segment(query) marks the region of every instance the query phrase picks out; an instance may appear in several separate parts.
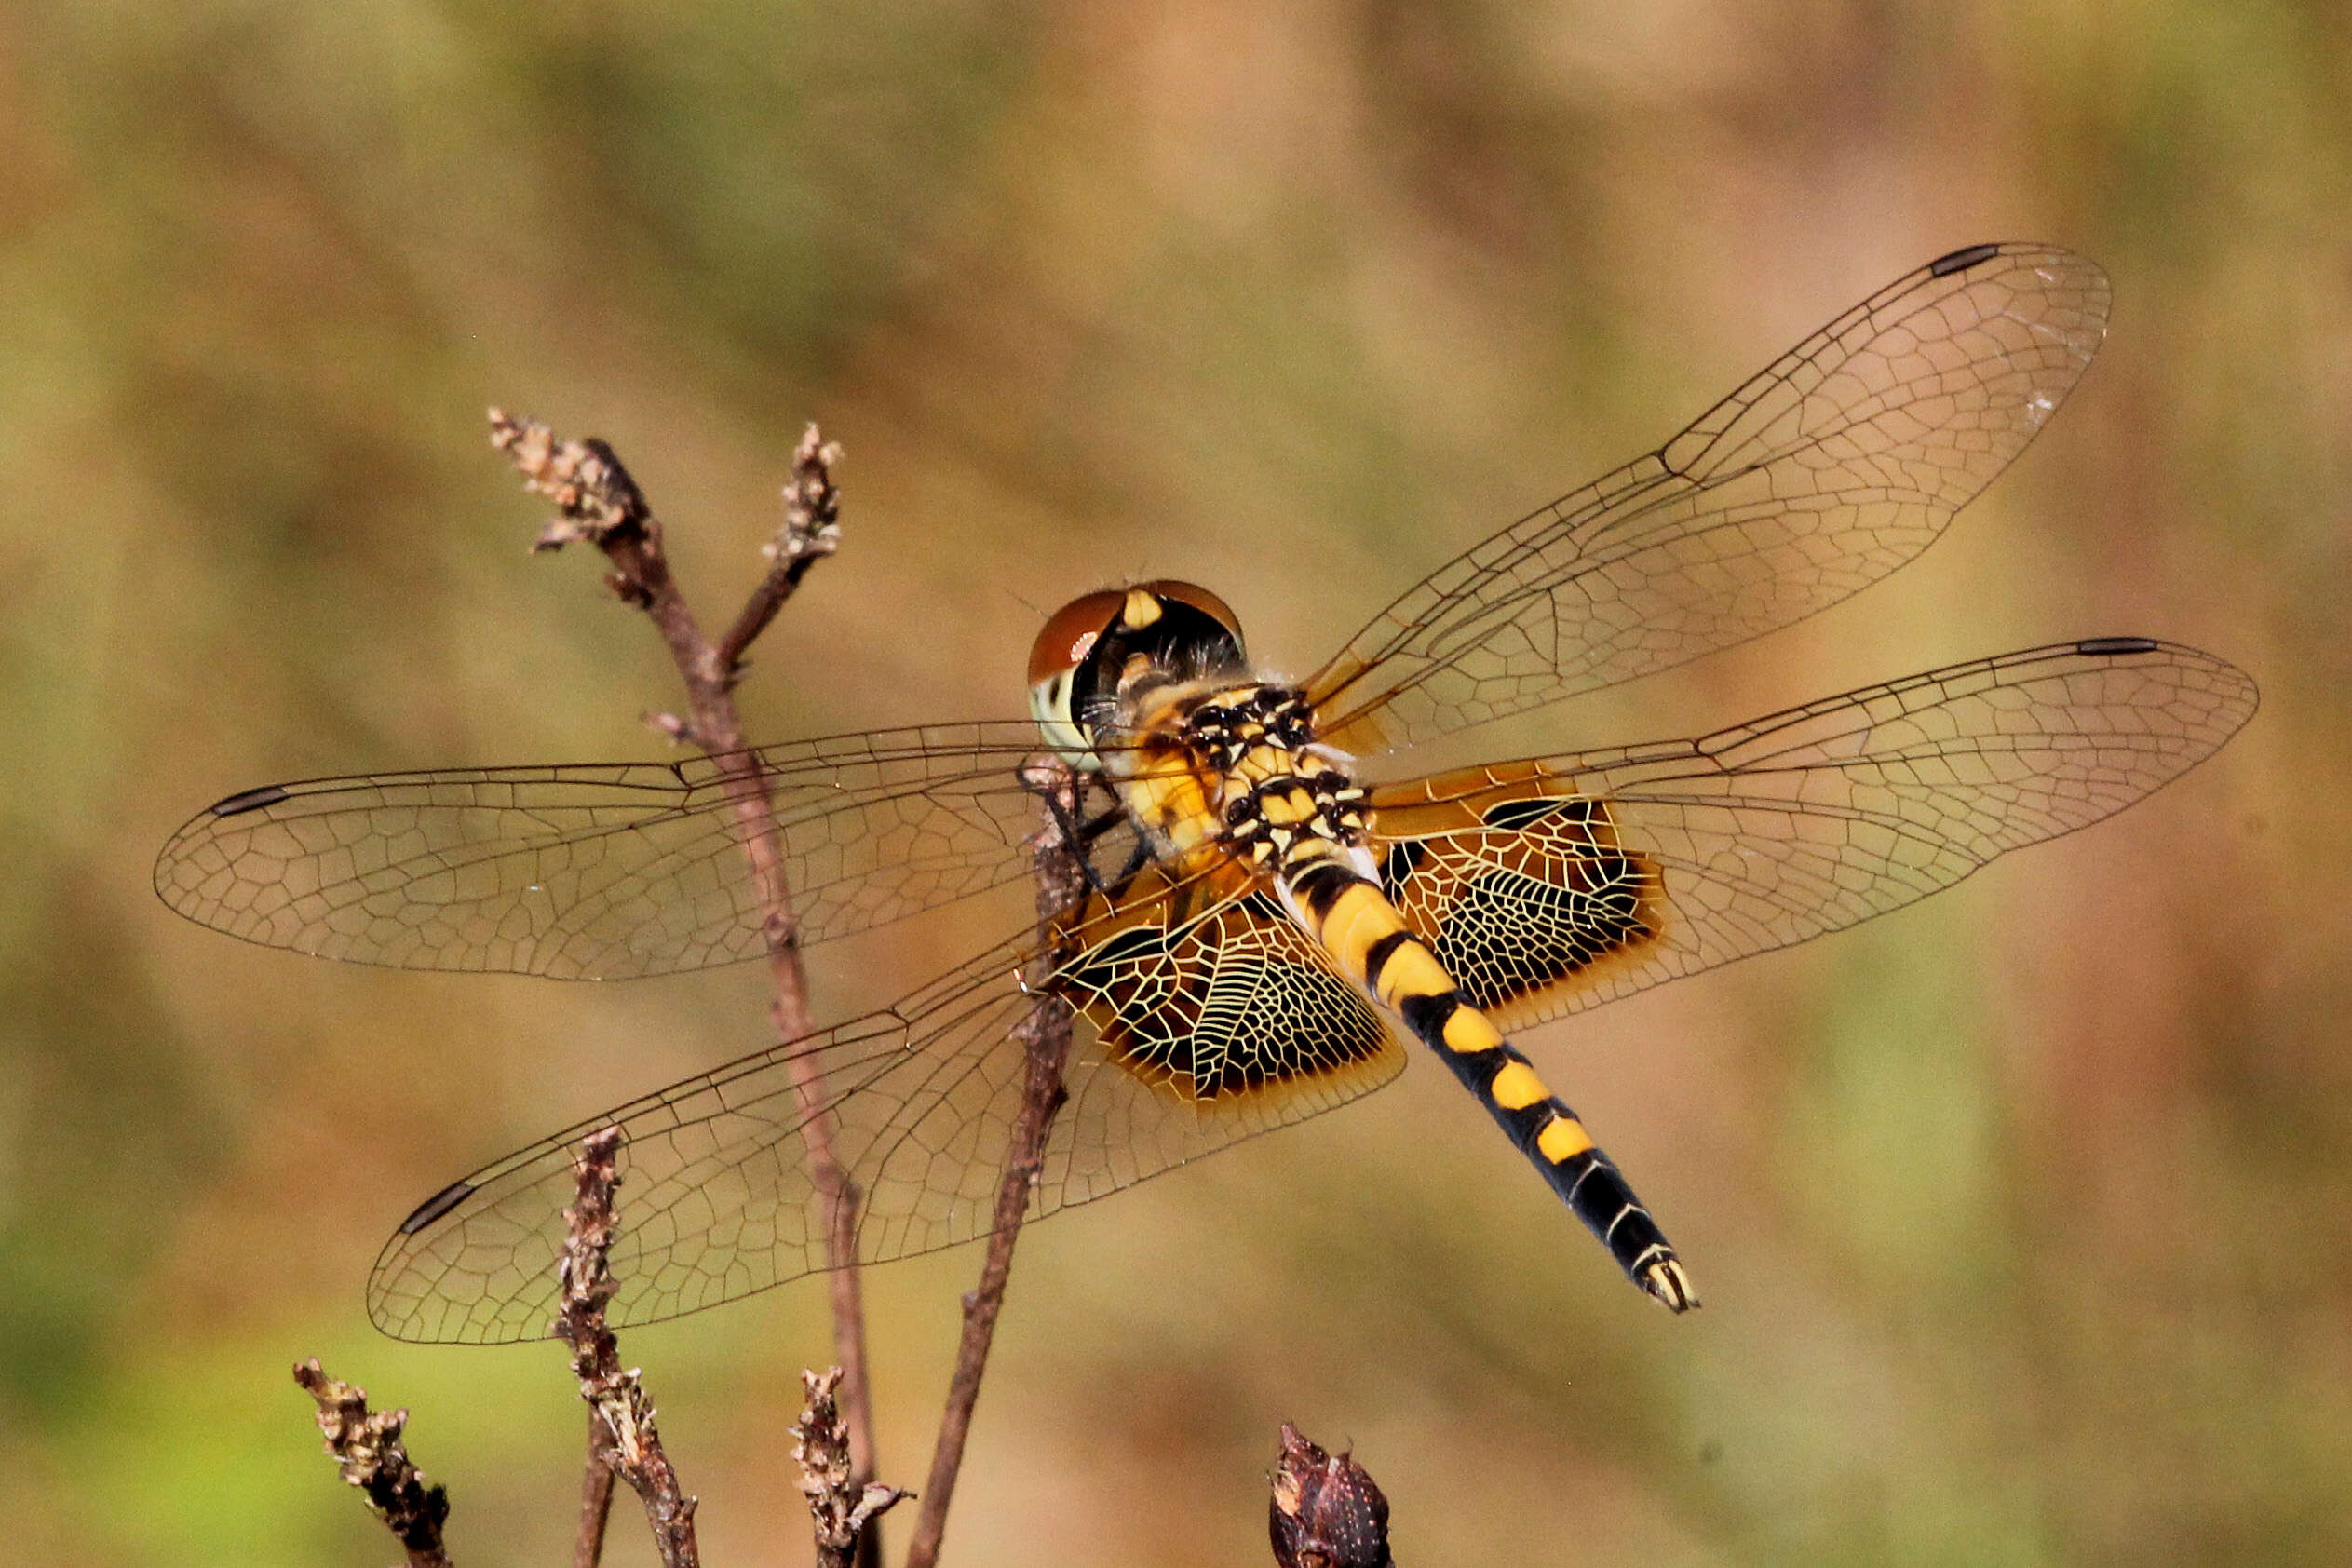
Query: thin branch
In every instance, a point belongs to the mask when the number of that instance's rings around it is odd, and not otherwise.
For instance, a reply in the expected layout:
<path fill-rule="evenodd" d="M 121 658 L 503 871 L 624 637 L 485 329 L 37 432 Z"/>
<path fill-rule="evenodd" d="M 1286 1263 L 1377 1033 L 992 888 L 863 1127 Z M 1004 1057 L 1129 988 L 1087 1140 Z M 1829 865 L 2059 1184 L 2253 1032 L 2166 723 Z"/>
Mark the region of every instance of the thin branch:
<path fill-rule="evenodd" d="M 401 1439 L 408 1413 L 370 1413 L 362 1389 L 327 1375 L 315 1358 L 295 1365 L 293 1378 L 314 1399 L 327 1453 L 337 1462 L 345 1480 L 363 1493 L 369 1505 L 402 1544 L 410 1568 L 451 1568 L 441 1537 L 450 1505 L 445 1489 L 429 1484 L 407 1455 Z"/>
<path fill-rule="evenodd" d="M 874 1538 L 868 1522 L 911 1494 L 877 1482 L 853 1486 L 847 1431 L 835 1400 L 842 1370 L 834 1367 L 822 1373 L 803 1371 L 805 1399 L 802 1419 L 793 1426 L 793 1456 L 802 1470 L 801 1486 L 814 1518 L 818 1568 L 850 1568 L 862 1542 Z"/>
<path fill-rule="evenodd" d="M 831 474 L 842 454 L 812 424 L 796 453 L 784 524 L 770 550 L 771 568 L 721 644 L 710 642 L 669 573 L 660 527 L 645 498 L 610 447 L 596 439 L 558 442 L 547 426 L 490 412 L 493 444 L 513 460 L 530 490 L 552 499 L 559 510 L 534 547 L 549 550 L 573 542 L 593 543 L 613 565 L 607 583 L 622 601 L 646 611 L 668 645 L 687 690 L 689 715 L 666 725 L 674 737 L 692 740 L 712 757 L 733 806 L 767 947 L 773 991 L 770 1021 L 779 1043 L 812 1034 L 813 1021 L 779 835 L 765 778 L 755 755 L 747 751 L 732 692 L 748 649 L 815 563 L 837 547 L 839 497 Z M 826 1205 L 828 1277 L 834 1324 L 834 1358 L 845 1371 L 839 1399 L 849 1430 L 855 1477 L 860 1485 L 873 1479 L 877 1467 L 856 1237 L 860 1193 L 836 1155 L 823 1074 L 804 1053 L 791 1066 L 812 1180 Z M 879 1562 L 878 1543 L 860 1553 L 863 1563 Z"/>
<path fill-rule="evenodd" d="M 574 1156 L 577 1196 L 566 1213 L 568 1234 L 560 1267 L 561 1303 L 553 1331 L 571 1346 L 573 1369 L 593 1416 L 591 1443 L 611 1471 L 641 1495 L 664 1568 L 697 1568 L 698 1555 L 694 1526 L 695 1499 L 684 1494 L 661 1446 L 653 1407 L 642 1388 L 639 1372 L 621 1368 L 615 1338 L 605 1322 L 605 1306 L 618 1287 L 608 1264 L 615 1227 L 614 1196 L 618 1181 L 615 1169 L 623 1135 L 610 1127 L 583 1140 Z"/>
<path fill-rule="evenodd" d="M 1334 1456 L 1305 1438 L 1295 1426 L 1286 1421 L 1280 1426 L 1281 1450 L 1272 1479 L 1268 1533 L 1278 1568 L 1394 1568 L 1388 1540 L 1388 1502 L 1367 1470 L 1346 1452 Z"/>
<path fill-rule="evenodd" d="M 591 1408 L 588 1414 L 588 1435 L 582 1483 L 582 1516 L 574 1551 L 574 1568 L 598 1568 L 608 1527 L 615 1477 L 602 1444 L 602 1423 L 600 1414 Z"/>
<path fill-rule="evenodd" d="M 818 426 L 811 422 L 795 452 L 792 475 L 783 490 L 785 516 L 776 538 L 763 547 L 771 567 L 718 646 L 717 658 L 731 683 L 740 678 L 744 655 L 817 561 L 833 554 L 839 547 L 839 493 L 831 473 L 843 458 L 840 446 L 824 440 Z"/>
<path fill-rule="evenodd" d="M 1061 825 L 1076 820 L 1076 786 L 1069 767 L 1055 758 L 1040 758 L 1023 770 L 1023 781 L 1040 795 L 1045 824 L 1032 840 L 1040 948 L 1024 982 L 1036 994 L 1035 1005 L 1019 1030 L 1026 1044 L 1023 1098 L 1015 1122 L 980 1284 L 963 1300 L 964 1326 L 954 1370 L 906 1568 L 930 1568 L 936 1562 L 997 1318 L 1000 1314 L 1016 1242 L 1040 1171 L 1050 1125 L 1064 1101 L 1063 1073 L 1072 1040 L 1071 1010 L 1061 996 L 1047 988 L 1055 971 L 1070 958 L 1063 920 L 1084 899 L 1086 885 L 1080 850 L 1069 842 Z"/>

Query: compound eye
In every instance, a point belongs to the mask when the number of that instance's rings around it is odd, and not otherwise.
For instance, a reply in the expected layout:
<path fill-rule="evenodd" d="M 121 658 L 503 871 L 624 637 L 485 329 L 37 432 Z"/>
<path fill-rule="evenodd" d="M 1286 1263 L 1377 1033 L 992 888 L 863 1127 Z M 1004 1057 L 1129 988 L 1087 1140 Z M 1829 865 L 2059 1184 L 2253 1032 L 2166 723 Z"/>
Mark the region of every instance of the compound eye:
<path fill-rule="evenodd" d="M 1172 579 L 1159 579 L 1138 585 L 1138 589 L 1164 601 L 1187 606 L 1208 616 L 1227 632 L 1238 647 L 1241 641 L 1241 629 L 1237 615 L 1219 596 L 1197 585 Z"/>
<path fill-rule="evenodd" d="M 1073 672 L 1083 663 L 1102 633 L 1115 622 L 1127 599 L 1126 590 L 1109 589 L 1090 593 L 1070 602 L 1048 618 L 1033 647 L 1029 663 L 1029 683 L 1034 687 Z"/>

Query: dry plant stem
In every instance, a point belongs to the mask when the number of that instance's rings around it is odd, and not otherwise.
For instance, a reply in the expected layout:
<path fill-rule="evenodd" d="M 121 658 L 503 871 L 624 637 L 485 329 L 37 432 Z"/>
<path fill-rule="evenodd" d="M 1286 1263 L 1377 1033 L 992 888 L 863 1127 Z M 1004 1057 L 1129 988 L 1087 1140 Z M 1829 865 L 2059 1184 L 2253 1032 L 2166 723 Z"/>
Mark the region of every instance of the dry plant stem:
<path fill-rule="evenodd" d="M 1023 1098 L 1016 1118 L 980 1282 L 963 1300 L 964 1329 L 906 1568 L 931 1568 L 936 1561 L 995 1325 L 1002 1307 L 1015 1246 L 1040 1170 L 1050 1124 L 1065 1100 L 1063 1075 L 1072 1037 L 1071 1011 L 1061 996 L 1046 989 L 1053 972 L 1071 956 L 1061 935 L 1062 918 L 1080 905 L 1087 888 L 1078 849 L 1067 842 L 1061 824 L 1076 820 L 1077 793 L 1070 771 L 1058 759 L 1043 758 L 1024 768 L 1023 778 L 1040 795 L 1046 824 L 1033 839 L 1040 942 L 1025 982 L 1035 992 L 1035 1005 L 1019 1030 L 1026 1044 Z"/>
<path fill-rule="evenodd" d="M 401 1437 L 408 1413 L 370 1413 L 363 1389 L 326 1375 L 316 1358 L 295 1365 L 293 1376 L 318 1406 L 317 1418 L 329 1454 L 336 1460 L 345 1481 L 363 1492 L 371 1507 L 400 1541 L 410 1568 L 451 1568 L 440 1536 L 450 1508 L 444 1489 L 429 1485 L 406 1454 Z"/>
<path fill-rule="evenodd" d="M 602 1425 L 601 1416 L 592 1409 L 588 1413 L 588 1437 L 582 1485 L 582 1517 L 574 1552 L 574 1568 L 599 1568 L 606 1533 L 615 1477 L 602 1442 Z"/>
<path fill-rule="evenodd" d="M 1280 1425 L 1280 1451 L 1273 1476 L 1269 1511 L 1269 1536 L 1277 1568 L 1394 1568 L 1388 1542 L 1388 1502 L 1367 1470 L 1346 1452 L 1334 1456 L 1305 1438 L 1295 1426 L 1286 1421 Z"/>
<path fill-rule="evenodd" d="M 853 1484 L 846 1429 L 837 1406 L 836 1392 L 843 1375 L 840 1368 L 832 1368 L 823 1373 L 804 1370 L 804 1405 L 801 1420 L 793 1426 L 793 1456 L 801 1469 L 801 1488 L 808 1502 L 814 1522 L 818 1568 L 850 1568 L 863 1543 L 876 1539 L 868 1522 L 909 1494 L 878 1483 Z"/>
<path fill-rule="evenodd" d="M 621 1368 L 615 1338 L 605 1322 L 605 1308 L 618 1286 L 608 1266 L 615 1230 L 615 1164 L 622 1140 L 618 1128 L 608 1128 L 584 1139 L 574 1156 L 575 1200 L 566 1213 L 568 1234 L 560 1267 L 561 1295 L 554 1332 L 571 1347 L 573 1369 L 592 1415 L 591 1444 L 613 1472 L 641 1495 L 664 1568 L 697 1568 L 698 1555 L 694 1526 L 695 1499 L 684 1494 L 661 1446 L 653 1407 L 643 1391 L 638 1372 Z"/>
<path fill-rule="evenodd" d="M 668 727 L 713 757 L 732 802 L 763 922 L 774 993 L 770 1017 L 779 1043 L 810 1034 L 813 1021 L 779 840 L 764 777 L 744 748 L 740 720 L 732 697 L 747 652 L 815 562 L 837 548 L 839 496 L 831 476 L 841 453 L 811 424 L 795 453 L 782 528 L 766 550 L 771 567 L 723 641 L 710 643 L 684 602 L 668 568 L 659 521 L 611 448 L 597 439 L 558 442 L 543 423 L 514 420 L 495 408 L 490 413 L 493 443 L 516 464 L 530 489 L 553 500 L 559 511 L 534 547 L 549 550 L 575 541 L 596 544 L 614 567 L 607 582 L 618 598 L 647 612 L 669 649 L 687 690 L 688 718 Z M 856 1236 L 858 1193 L 835 1154 L 822 1074 L 813 1062 L 796 1058 L 791 1068 L 813 1181 L 828 1205 L 827 1251 L 837 1361 L 845 1371 L 840 1400 L 849 1430 L 856 1478 L 862 1484 L 876 1469 Z"/>
<path fill-rule="evenodd" d="M 825 442 L 818 426 L 810 424 L 795 452 L 792 477 L 784 489 L 785 520 L 776 538 L 764 547 L 771 567 L 716 648 L 719 666 L 739 677 L 745 652 L 772 620 L 811 565 L 837 550 L 839 540 L 839 494 L 830 472 L 842 457 L 838 444 Z"/>

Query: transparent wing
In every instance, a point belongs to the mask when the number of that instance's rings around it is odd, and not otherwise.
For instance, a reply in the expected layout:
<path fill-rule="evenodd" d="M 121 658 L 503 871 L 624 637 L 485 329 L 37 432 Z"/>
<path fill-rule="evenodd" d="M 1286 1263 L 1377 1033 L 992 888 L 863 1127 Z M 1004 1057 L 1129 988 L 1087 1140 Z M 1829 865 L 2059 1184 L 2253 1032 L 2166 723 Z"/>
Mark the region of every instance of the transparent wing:
<path fill-rule="evenodd" d="M 859 1260 L 878 1264 L 984 1235 L 1022 1085 L 1025 1048 L 1012 1032 L 1033 1005 L 1014 985 L 1025 947 L 1012 940 L 986 952 L 885 1010 L 748 1058 L 582 1122 L 495 1163 L 424 1203 L 385 1247 L 370 1286 L 371 1315 L 383 1331 L 406 1340 L 481 1343 L 543 1337 L 552 1317 L 573 1150 L 587 1133 L 615 1125 L 625 1133 L 612 1322 L 622 1326 L 663 1319 L 726 1302 L 824 1267 L 825 1204 L 806 1171 L 805 1116 L 793 1087 L 795 1062 L 822 1070 L 836 1154 L 866 1194 L 858 1232 Z M 1292 1123 L 1372 1090 L 1400 1072 L 1404 1059 L 1370 1007 L 1279 912 L 1254 895 L 1226 899 L 1196 915 L 1189 901 L 1162 896 L 1127 902 L 1080 933 L 1088 944 L 1058 984 L 1077 1008 L 1065 1104 L 1054 1123 L 1031 1216 L 1101 1196 L 1261 1131 Z"/>
<path fill-rule="evenodd" d="M 1474 999 L 1518 1026 L 1585 1008 L 1665 980 L 1837 930 L 1951 885 L 2004 852 L 2077 830 L 2137 802 L 2216 751 L 2254 712 L 2258 694 L 2246 674 L 2207 653 L 2149 640 L 2112 638 L 2025 650 L 1864 688 L 1696 739 L 1468 770 L 1375 792 L 1392 897 Z"/>
<path fill-rule="evenodd" d="M 764 953 L 761 917 L 744 852 L 747 822 L 723 758 L 665 764 L 565 764 L 441 770 L 308 781 L 244 791 L 197 814 L 161 850 L 155 885 L 169 906 L 196 922 L 263 945 L 399 967 L 611 979 L 692 970 Z M 791 743 L 750 753 L 766 782 L 803 940 L 848 935 L 1024 875 L 1036 807 L 1015 771 L 1039 746 L 1034 723 L 1006 722 L 888 730 Z"/>
<path fill-rule="evenodd" d="M 1364 750 L 1371 722 L 1407 740 L 1653 669 L 1781 625 L 1861 587 L 1916 552 L 2020 449 L 2088 364 L 2104 326 L 2105 280 L 2088 262 L 2048 249 L 2005 245 L 1955 253 L 1857 306 L 1656 453 L 1479 546 L 1392 605 L 1312 683 L 1329 738 Z M 273 786 L 230 797 L 184 825 L 159 855 L 155 885 L 169 906 L 197 922 L 263 944 L 394 966 L 615 978 L 693 969 L 761 953 L 760 914 L 743 862 L 743 818 L 716 763 L 440 770 Z M 1030 807 L 1012 773 L 1036 742 L 1030 725 L 1007 723 L 878 732 L 775 747 L 754 754 L 776 798 L 786 871 L 805 940 L 852 933 L 1020 876 Z"/>
<path fill-rule="evenodd" d="M 1413 742 L 1678 664 L 1796 621 L 1860 589 L 1912 559 L 2027 444 L 2083 374 L 2103 337 L 2110 296 L 2106 277 L 2088 260 L 2047 246 L 2004 243 L 1954 252 L 1886 287 L 1805 341 L 1658 449 L 1477 545 L 1393 602 L 1307 683 L 1328 739 L 1360 752 Z"/>

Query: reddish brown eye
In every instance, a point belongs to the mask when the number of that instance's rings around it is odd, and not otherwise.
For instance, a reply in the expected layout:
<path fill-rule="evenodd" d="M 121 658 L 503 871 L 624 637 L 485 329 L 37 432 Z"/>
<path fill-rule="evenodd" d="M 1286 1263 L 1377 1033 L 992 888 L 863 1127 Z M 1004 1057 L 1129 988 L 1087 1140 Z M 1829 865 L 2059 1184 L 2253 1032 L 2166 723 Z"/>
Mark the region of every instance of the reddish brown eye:
<path fill-rule="evenodd" d="M 1241 640 L 1237 616 L 1224 602 L 1198 585 L 1161 578 L 1129 588 L 1099 590 L 1071 602 L 1048 619 L 1033 647 L 1028 672 L 1033 688 L 1075 670 L 1088 659 L 1102 637 L 1115 629 L 1131 637 L 1154 633 L 1196 639 L 1205 629 L 1192 616 L 1204 617 L 1237 656 Z"/>
<path fill-rule="evenodd" d="M 1075 670 L 1091 650 L 1096 640 L 1115 621 L 1126 599 L 1125 590 L 1104 589 L 1085 595 L 1062 607 L 1047 621 L 1033 647 L 1029 663 L 1029 683 L 1033 686 Z"/>
<path fill-rule="evenodd" d="M 1159 579 L 1138 585 L 1142 589 L 1165 600 L 1189 606 L 1209 616 L 1232 636 L 1237 644 L 1242 637 L 1237 615 L 1222 599 L 1206 588 L 1191 583 L 1169 579 Z"/>

